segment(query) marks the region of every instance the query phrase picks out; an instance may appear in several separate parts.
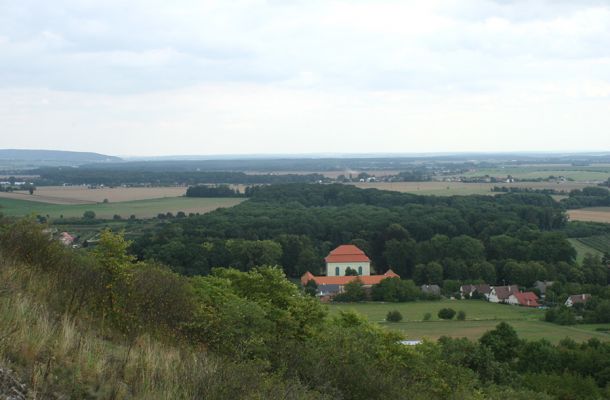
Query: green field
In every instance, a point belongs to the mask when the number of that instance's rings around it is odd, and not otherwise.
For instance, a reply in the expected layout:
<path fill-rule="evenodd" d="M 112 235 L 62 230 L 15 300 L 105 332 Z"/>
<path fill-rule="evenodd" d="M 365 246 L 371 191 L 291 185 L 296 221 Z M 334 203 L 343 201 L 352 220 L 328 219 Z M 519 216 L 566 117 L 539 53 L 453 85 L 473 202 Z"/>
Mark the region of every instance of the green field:
<path fill-rule="evenodd" d="M 610 253 L 610 234 L 605 235 L 600 235 L 582 238 L 579 238 L 578 241 L 587 246 L 596 250 L 601 253 Z"/>
<path fill-rule="evenodd" d="M 91 210 L 95 212 L 97 217 L 109 219 L 116 215 L 127 218 L 134 214 L 137 218 L 150 218 L 162 213 L 182 211 L 186 213 L 205 213 L 221 207 L 231 207 L 240 203 L 244 199 L 236 198 L 201 198 L 179 197 L 164 198 L 123 202 L 90 204 L 66 205 L 45 203 L 30 201 L 0 198 L 0 213 L 9 216 L 41 215 L 56 219 L 62 216 L 66 218 L 81 217 L 85 211 Z"/>
<path fill-rule="evenodd" d="M 610 176 L 610 168 L 606 166 L 576 167 L 568 166 L 554 166 L 550 167 L 538 166 L 524 166 L 522 167 L 512 167 L 498 168 L 480 169 L 464 174 L 464 176 L 482 176 L 486 175 L 493 176 L 505 176 L 510 175 L 518 179 L 529 179 L 546 178 L 551 175 L 558 177 L 561 176 L 578 181 L 606 181 Z"/>
<path fill-rule="evenodd" d="M 609 325 L 590 325 L 562 326 L 541 321 L 545 311 L 514 306 L 490 303 L 479 300 L 444 300 L 433 301 L 402 303 L 364 303 L 334 304 L 328 305 L 331 315 L 342 310 L 353 310 L 364 315 L 371 321 L 379 323 L 386 327 L 403 331 L 408 339 L 437 339 L 442 336 L 477 338 L 487 331 L 493 329 L 500 321 L 505 321 L 511 324 L 522 338 L 529 339 L 540 339 L 544 338 L 555 343 L 566 337 L 579 341 L 583 341 L 593 337 L 603 340 L 610 340 L 610 334 L 603 332 L 595 331 L 599 327 L 605 327 Z M 466 312 L 466 321 L 453 320 L 449 321 L 438 320 L 437 314 L 440 308 L 450 307 L 457 311 L 462 310 Z M 399 310 L 403 317 L 403 321 L 399 323 L 385 323 L 385 316 L 389 310 Z M 424 314 L 429 313 L 433 314 L 430 321 L 423 321 Z"/>
<path fill-rule="evenodd" d="M 594 248 L 587 245 L 580 240 L 582 239 L 576 239 L 572 238 L 567 240 L 570 242 L 577 252 L 577 262 L 581 264 L 586 254 L 591 254 L 595 256 L 599 256 L 600 258 L 604 254 Z"/>

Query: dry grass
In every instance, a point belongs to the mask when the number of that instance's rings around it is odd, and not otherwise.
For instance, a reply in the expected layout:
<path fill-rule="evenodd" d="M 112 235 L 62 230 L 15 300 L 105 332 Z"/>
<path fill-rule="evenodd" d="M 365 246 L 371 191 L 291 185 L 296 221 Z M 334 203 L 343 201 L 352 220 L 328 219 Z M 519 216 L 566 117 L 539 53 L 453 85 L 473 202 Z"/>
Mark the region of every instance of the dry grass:
<path fill-rule="evenodd" d="M 18 381 L 26 384 L 28 399 L 215 399 L 321 399 L 316 395 L 309 396 L 301 384 L 265 373 L 260 364 L 242 361 L 238 364 L 210 355 L 202 349 L 168 341 L 164 342 L 145 335 L 130 340 L 122 339 L 108 330 L 102 337 L 99 326 L 81 318 L 54 314 L 45 302 L 55 286 L 52 279 L 25 267 L 15 266 L 0 259 L 0 368 L 13 370 Z"/>
<path fill-rule="evenodd" d="M 566 182 L 562 183 L 540 182 L 493 183 L 474 183 L 452 182 L 431 181 L 427 182 L 388 182 L 356 183 L 352 184 L 362 189 L 372 188 L 425 195 L 438 195 L 442 196 L 480 194 L 487 195 L 494 195 L 499 193 L 491 191 L 494 186 L 503 187 L 527 188 L 536 189 L 551 189 L 568 192 L 574 189 L 580 189 L 591 185 L 580 182 Z"/>
<path fill-rule="evenodd" d="M 610 207 L 596 207 L 592 208 L 588 208 L 569 210 L 567 212 L 570 220 L 577 221 L 586 221 L 606 223 L 610 223 Z"/>
<path fill-rule="evenodd" d="M 0 197 L 11 198 L 25 200 L 45 202 L 55 204 L 88 204 L 102 202 L 106 199 L 111 202 L 119 202 L 183 196 L 186 192 L 186 187 L 157 187 L 135 188 L 123 188 L 125 187 L 91 189 L 81 186 L 50 186 L 46 187 L 39 187 L 32 196 L 26 192 L 4 193 L 0 193 Z"/>

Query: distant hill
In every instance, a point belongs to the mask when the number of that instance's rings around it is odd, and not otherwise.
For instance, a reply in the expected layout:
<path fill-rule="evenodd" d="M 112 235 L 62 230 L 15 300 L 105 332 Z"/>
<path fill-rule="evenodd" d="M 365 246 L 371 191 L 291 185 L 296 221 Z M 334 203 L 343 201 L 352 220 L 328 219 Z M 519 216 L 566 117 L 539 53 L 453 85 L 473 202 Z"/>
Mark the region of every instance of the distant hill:
<path fill-rule="evenodd" d="M 44 163 L 48 162 L 57 163 L 78 164 L 104 162 L 114 162 L 121 161 L 121 158 L 97 153 L 89 152 L 62 151 L 56 150 L 37 150 L 15 149 L 0 149 L 0 160 L 5 161 L 15 161 L 37 163 Z"/>

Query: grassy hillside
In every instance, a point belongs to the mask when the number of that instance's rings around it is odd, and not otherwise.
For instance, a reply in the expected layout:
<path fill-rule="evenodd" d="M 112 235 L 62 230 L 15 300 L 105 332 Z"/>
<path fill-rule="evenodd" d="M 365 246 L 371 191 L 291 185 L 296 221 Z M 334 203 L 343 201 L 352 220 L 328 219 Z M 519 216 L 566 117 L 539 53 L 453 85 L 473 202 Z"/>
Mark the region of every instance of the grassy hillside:
<path fill-rule="evenodd" d="M 437 339 L 442 336 L 459 337 L 467 337 L 471 339 L 477 339 L 486 332 L 493 328 L 501 321 L 509 322 L 515 329 L 520 337 L 532 340 L 545 339 L 551 342 L 556 343 L 565 338 L 569 337 L 577 341 L 585 341 L 593 338 L 610 341 L 610 334 L 594 330 L 605 326 L 585 327 L 577 325 L 572 327 L 558 325 L 542 321 L 544 311 L 536 309 L 491 303 L 479 300 L 443 300 L 439 301 L 413 302 L 409 303 L 367 303 L 335 304 L 328 306 L 332 314 L 347 310 L 353 310 L 366 316 L 370 321 L 379 323 L 388 328 L 398 330 L 411 339 Z M 440 320 L 437 316 L 439 309 L 447 307 L 452 308 L 457 311 L 462 310 L 466 312 L 466 321 L 453 320 L 449 321 Z M 403 321 L 398 323 L 385 323 L 386 314 L 391 310 L 399 310 L 403 317 Z M 423 321 L 425 313 L 430 313 L 432 318 L 428 321 Z"/>
<path fill-rule="evenodd" d="M 54 313 L 46 303 L 43 295 L 54 286 L 49 280 L 0 259 L 0 369 L 12 369 L 21 382 L 27 383 L 28 398 L 57 399 L 233 399 L 241 398 L 260 399 L 322 399 L 318 395 L 307 396 L 298 384 L 263 373 L 258 363 L 240 362 L 239 364 L 211 355 L 203 350 L 153 338 L 146 334 L 130 338 L 99 326 L 99 322 Z M 0 384 L 0 399 L 4 395 Z"/>

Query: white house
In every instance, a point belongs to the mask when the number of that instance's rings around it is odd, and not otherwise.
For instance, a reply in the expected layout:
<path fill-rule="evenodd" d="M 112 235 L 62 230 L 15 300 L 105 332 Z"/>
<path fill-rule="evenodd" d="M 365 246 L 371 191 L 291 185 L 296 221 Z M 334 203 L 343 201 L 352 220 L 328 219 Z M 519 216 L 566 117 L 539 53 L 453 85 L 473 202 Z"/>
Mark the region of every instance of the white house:
<path fill-rule="evenodd" d="M 576 295 L 573 295 L 569 296 L 565 303 L 565 306 L 570 307 L 571 307 L 575 304 L 583 304 L 590 300 L 591 296 L 590 294 L 580 294 Z"/>
<path fill-rule="evenodd" d="M 326 276 L 345 276 L 348 267 L 357 272 L 361 276 L 367 276 L 371 275 L 370 266 L 370 260 L 362 250 L 353 245 L 342 245 L 331 251 L 325 259 L 326 265 Z"/>
<path fill-rule="evenodd" d="M 502 303 L 507 302 L 511 294 L 520 292 L 517 285 L 511 285 L 509 286 L 496 286 L 492 287 L 488 299 L 489 301 L 495 303 Z"/>

